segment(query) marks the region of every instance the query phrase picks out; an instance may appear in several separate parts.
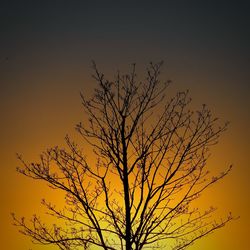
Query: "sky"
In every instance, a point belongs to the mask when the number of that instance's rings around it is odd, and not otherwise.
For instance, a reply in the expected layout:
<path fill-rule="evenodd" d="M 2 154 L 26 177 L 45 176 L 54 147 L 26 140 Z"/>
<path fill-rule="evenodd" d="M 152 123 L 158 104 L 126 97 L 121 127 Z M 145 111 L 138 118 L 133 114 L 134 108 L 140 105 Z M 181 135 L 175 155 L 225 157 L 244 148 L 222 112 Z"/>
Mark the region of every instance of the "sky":
<path fill-rule="evenodd" d="M 143 73 L 150 61 L 156 62 L 164 60 L 162 79 L 172 79 L 171 92 L 189 89 L 194 105 L 207 104 L 215 115 L 223 121 L 230 121 L 229 129 L 222 137 L 220 143 L 213 149 L 210 164 L 215 173 L 225 169 L 228 165 L 233 164 L 233 171 L 220 183 L 203 195 L 201 204 L 211 204 L 218 207 L 218 216 L 226 215 L 230 211 L 241 219 L 233 221 L 224 228 L 201 240 L 189 248 L 195 250 L 223 249 L 232 250 L 237 248 L 248 250 L 250 200 L 249 187 L 250 170 L 249 165 L 250 119 L 249 115 L 250 99 L 249 93 L 250 75 L 250 18 L 248 1 L 92 1 L 36 0 L 24 1 L 2 1 L 0 5 L 0 113 L 1 117 L 0 130 L 1 135 L 0 146 L 1 200 L 0 211 L 1 231 L 0 236 L 1 248 L 12 250 L 28 250 L 53 249 L 31 244 L 31 240 L 18 233 L 18 229 L 11 225 L 10 213 L 14 212 L 18 215 L 30 217 L 34 212 L 44 214 L 40 202 L 41 198 L 47 197 L 60 202 L 61 196 L 50 192 L 46 186 L 19 175 L 15 170 L 19 163 L 16 157 L 17 152 L 22 154 L 28 160 L 35 160 L 43 150 L 54 145 L 63 145 L 66 133 L 77 137 L 74 127 L 83 117 L 79 92 L 89 95 L 95 86 L 92 77 L 91 61 L 94 59 L 101 71 L 111 78 L 119 70 L 127 73 L 132 63 L 136 63 L 139 75 L 143 77 Z"/>

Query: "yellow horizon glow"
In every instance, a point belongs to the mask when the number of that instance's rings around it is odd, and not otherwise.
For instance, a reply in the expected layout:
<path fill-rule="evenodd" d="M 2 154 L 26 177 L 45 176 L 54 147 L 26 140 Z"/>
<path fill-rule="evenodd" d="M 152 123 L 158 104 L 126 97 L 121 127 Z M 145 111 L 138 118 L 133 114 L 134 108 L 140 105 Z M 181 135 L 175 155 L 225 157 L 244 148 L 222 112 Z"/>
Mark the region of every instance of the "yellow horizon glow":
<path fill-rule="evenodd" d="M 15 167 L 20 164 L 15 157 L 15 152 L 23 154 L 24 158 L 30 161 L 37 159 L 40 153 L 48 147 L 55 145 L 64 145 L 64 136 L 66 133 L 73 134 L 73 138 L 77 136 L 73 128 L 75 124 L 83 118 L 80 104 L 80 100 L 75 89 L 69 92 L 70 86 L 60 91 L 56 99 L 58 103 L 53 106 L 55 99 L 52 94 L 46 100 L 46 88 L 41 94 L 41 98 L 27 100 L 16 105 L 11 106 L 6 114 L 8 121 L 4 121 L 3 128 L 3 136 L 1 158 L 1 164 L 4 168 L 2 175 L 2 180 L 1 187 L 4 192 L 4 198 L 0 209 L 1 211 L 2 231 L 0 235 L 3 249 L 16 249 L 25 250 L 30 248 L 35 250 L 46 249 L 54 249 L 50 246 L 46 247 L 32 244 L 30 239 L 19 234 L 17 228 L 11 225 L 11 220 L 10 213 L 14 212 L 18 215 L 27 217 L 28 220 L 35 211 L 38 215 L 43 212 L 40 203 L 41 198 L 47 198 L 61 204 L 61 197 L 56 195 L 54 191 L 50 192 L 44 184 L 24 177 L 15 172 Z M 220 249 L 232 250 L 239 246 L 241 239 L 248 237 L 248 223 L 249 219 L 248 212 L 249 202 L 242 190 L 246 191 L 248 187 L 245 181 L 240 181 L 250 175 L 246 157 L 249 144 L 245 139 L 244 135 L 240 129 L 248 129 L 246 124 L 241 124 L 239 117 L 235 116 L 232 124 L 222 137 L 219 143 L 212 151 L 211 159 L 208 161 L 213 173 L 218 173 L 226 168 L 232 163 L 234 167 L 233 171 L 226 177 L 210 189 L 205 192 L 201 199 L 200 204 L 202 207 L 213 205 L 218 207 L 218 219 L 231 210 L 235 216 L 240 215 L 241 219 L 232 222 L 224 228 L 217 231 L 213 234 L 200 240 L 189 248 L 194 250 L 203 249 L 203 250 Z M 225 113 L 225 118 L 230 111 L 220 107 L 220 103 L 215 103 L 214 107 L 215 113 L 218 106 L 219 113 Z M 248 245 L 243 245 L 240 249 L 247 249 Z M 85 89 L 91 88 L 91 85 L 86 85 Z M 196 92 L 193 96 L 191 91 L 191 96 L 195 100 Z"/>

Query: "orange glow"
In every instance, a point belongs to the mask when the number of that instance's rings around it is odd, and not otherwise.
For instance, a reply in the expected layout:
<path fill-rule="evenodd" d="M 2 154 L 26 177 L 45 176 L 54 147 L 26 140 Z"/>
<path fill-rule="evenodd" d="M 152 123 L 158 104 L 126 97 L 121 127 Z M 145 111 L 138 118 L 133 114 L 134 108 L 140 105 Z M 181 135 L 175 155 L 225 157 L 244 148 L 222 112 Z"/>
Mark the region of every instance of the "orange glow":
<path fill-rule="evenodd" d="M 52 67 L 45 72 L 40 72 L 35 67 L 26 69 L 3 79 L 7 86 L 11 86 L 15 83 L 21 83 L 27 88 L 7 89 L 6 94 L 2 100 L 1 109 L 2 116 L 1 123 L 1 173 L 2 179 L 0 185 L 3 192 L 0 209 L 1 232 L 0 237 L 3 249 L 16 249 L 25 250 L 30 248 L 35 250 L 46 249 L 54 249 L 50 246 L 46 247 L 32 244 L 30 240 L 19 233 L 17 229 L 11 225 L 10 213 L 14 212 L 18 215 L 29 218 L 34 213 L 43 215 L 44 211 L 40 203 L 42 197 L 60 205 L 64 203 L 62 196 L 47 188 L 45 184 L 25 178 L 15 172 L 15 168 L 19 163 L 14 156 L 16 152 L 23 154 L 24 158 L 30 161 L 38 159 L 39 154 L 48 147 L 55 145 L 64 145 L 64 137 L 67 133 L 74 138 L 79 138 L 73 128 L 76 123 L 84 120 L 80 102 L 79 91 L 89 94 L 94 85 L 90 77 L 91 71 L 88 67 L 85 71 L 77 71 L 77 75 L 70 74 L 70 69 L 57 63 L 60 70 L 54 72 Z M 195 104 L 207 103 L 214 113 L 224 120 L 229 119 L 231 124 L 222 137 L 219 144 L 212 151 L 212 155 L 208 165 L 215 174 L 223 170 L 232 163 L 234 168 L 230 175 L 204 193 L 199 204 L 205 208 L 211 205 L 218 207 L 217 219 L 231 211 L 236 215 L 241 215 L 240 219 L 232 222 L 222 229 L 196 243 L 190 249 L 199 250 L 223 249 L 232 250 L 239 248 L 248 249 L 249 208 L 250 204 L 248 190 L 249 186 L 248 181 L 250 174 L 249 162 L 247 158 L 249 149 L 249 113 L 244 89 L 237 95 L 237 86 L 230 89 L 230 85 L 236 84 L 228 75 L 224 79 L 216 78 L 216 72 L 186 72 L 184 67 L 175 71 L 171 70 L 161 77 L 168 79 L 169 75 L 173 77 L 174 83 L 170 90 L 170 97 L 177 90 L 190 89 L 190 95 L 193 99 Z M 111 72 L 115 72 L 118 67 L 110 64 L 104 66 Z M 88 156 L 91 150 L 87 145 L 80 145 Z M 213 86 L 209 86 L 214 80 L 210 75 L 214 75 L 217 81 Z M 226 96 L 222 90 L 223 86 L 228 87 Z M 53 223 L 52 219 L 46 218 L 49 222 Z M 219 86 L 218 91 L 214 86 Z"/>
<path fill-rule="evenodd" d="M 35 98 L 27 99 L 19 105 L 13 103 L 8 111 L 3 129 L 2 152 L 2 164 L 4 168 L 2 175 L 1 187 L 4 192 L 1 208 L 2 234 L 3 249 L 55 249 L 50 246 L 46 248 L 42 246 L 33 246 L 29 239 L 19 234 L 16 228 L 11 225 L 10 212 L 14 212 L 18 215 L 22 215 L 28 218 L 35 212 L 43 216 L 44 211 L 39 201 L 44 197 L 60 205 L 63 205 L 63 197 L 58 195 L 56 191 L 50 190 L 42 183 L 28 179 L 20 175 L 15 172 L 15 166 L 19 164 L 16 159 L 14 152 L 21 152 L 28 161 L 37 159 L 38 154 L 48 146 L 57 145 L 55 144 L 64 145 L 63 138 L 66 132 L 72 134 L 74 138 L 78 137 L 72 128 L 75 123 L 83 119 L 81 111 L 80 102 L 75 89 L 71 92 L 62 89 L 57 95 L 57 100 L 55 100 L 54 95 L 47 97 L 46 90 L 41 90 L 40 94 L 41 98 Z M 209 161 L 209 165 L 214 173 L 218 173 L 227 167 L 230 163 L 234 163 L 235 167 L 232 173 L 215 186 L 204 193 L 200 201 L 199 205 L 205 208 L 211 205 L 219 207 L 217 219 L 231 211 L 236 215 L 241 215 L 241 219 L 229 224 L 224 228 L 212 235 L 203 239 L 190 249 L 202 249 L 206 250 L 215 249 L 235 249 L 238 245 L 238 241 L 247 237 L 248 217 L 248 212 L 249 200 L 243 195 L 247 187 L 246 177 L 250 175 L 245 155 L 248 147 L 244 132 L 235 113 L 232 124 L 227 132 L 223 136 L 219 144 L 212 151 L 212 155 Z M 229 111 L 221 109 L 219 101 L 214 107 L 219 109 L 219 113 L 225 113 L 225 118 Z M 83 144 L 82 147 L 89 153 L 90 149 Z M 46 221 L 53 223 L 52 219 L 44 217 Z M 22 94 L 18 98 L 25 98 Z M 90 84 L 84 86 L 90 88 Z M 238 240 L 231 240 L 237 238 Z"/>

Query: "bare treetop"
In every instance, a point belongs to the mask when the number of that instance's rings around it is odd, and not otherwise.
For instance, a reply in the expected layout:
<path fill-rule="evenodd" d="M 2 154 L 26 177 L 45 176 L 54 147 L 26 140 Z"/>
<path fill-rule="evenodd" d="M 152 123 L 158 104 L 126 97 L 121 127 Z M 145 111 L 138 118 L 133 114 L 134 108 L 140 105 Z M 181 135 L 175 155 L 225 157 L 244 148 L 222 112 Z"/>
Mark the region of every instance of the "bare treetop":
<path fill-rule="evenodd" d="M 65 227 L 55 225 L 51 228 L 44 225 L 36 215 L 32 220 L 32 224 L 27 224 L 24 219 L 14 218 L 16 225 L 20 226 L 23 233 L 32 237 L 34 241 L 44 244 L 55 244 L 61 249 L 97 249 L 91 246 L 97 246 L 101 249 L 114 249 L 139 250 L 149 247 L 179 250 L 187 248 L 198 239 L 223 226 L 232 219 L 230 215 L 216 223 L 211 217 L 216 208 L 211 207 L 205 211 L 201 211 L 192 205 L 193 201 L 197 200 L 205 189 L 224 177 L 230 171 L 231 167 L 217 176 L 211 176 L 206 165 L 209 154 L 209 148 L 218 142 L 220 135 L 227 128 L 227 124 L 218 125 L 218 120 L 212 116 L 210 111 L 204 104 L 199 111 L 190 111 L 190 99 L 187 91 L 178 93 L 172 98 L 168 98 L 168 87 L 170 81 L 163 83 L 159 79 L 162 63 L 155 64 L 151 63 L 147 71 L 145 80 L 139 81 L 136 75 L 136 65 L 132 66 L 131 74 L 123 75 L 117 74 L 113 81 L 108 81 L 93 63 L 94 77 L 98 85 L 92 98 L 88 100 L 81 93 L 82 103 L 89 120 L 77 125 L 76 129 L 83 138 L 94 151 L 97 161 L 88 161 L 84 154 L 75 143 L 66 136 L 67 149 L 62 149 L 55 147 L 42 154 L 40 163 L 26 163 L 20 156 L 23 166 L 17 171 L 31 178 L 44 180 L 53 188 L 65 191 L 66 199 L 65 209 L 61 211 L 49 202 L 43 201 L 51 215 L 65 222 Z"/>

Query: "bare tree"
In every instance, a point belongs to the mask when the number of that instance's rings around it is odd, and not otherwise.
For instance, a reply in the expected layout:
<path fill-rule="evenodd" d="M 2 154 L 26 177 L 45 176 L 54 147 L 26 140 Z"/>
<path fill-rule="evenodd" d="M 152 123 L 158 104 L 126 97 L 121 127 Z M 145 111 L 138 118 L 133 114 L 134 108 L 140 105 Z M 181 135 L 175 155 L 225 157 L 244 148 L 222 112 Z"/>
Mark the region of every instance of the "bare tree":
<path fill-rule="evenodd" d="M 15 224 L 20 227 L 22 233 L 31 237 L 36 242 L 43 244 L 55 244 L 61 249 L 94 249 L 92 247 L 108 250 L 138 250 L 148 248 L 159 248 L 179 250 L 187 248 L 197 240 L 223 226 L 232 219 L 231 214 L 217 222 L 211 218 L 215 208 L 212 207 L 202 212 L 191 204 L 200 197 L 203 191 L 227 175 L 231 167 L 217 176 L 211 176 L 206 165 L 210 146 L 216 144 L 220 135 L 227 128 L 227 124 L 219 127 L 217 119 L 212 117 L 210 110 L 204 104 L 200 111 L 194 112 L 189 110 L 191 100 L 188 96 L 188 92 L 179 92 L 171 99 L 166 99 L 167 88 L 170 82 L 162 83 L 159 79 L 162 63 L 152 64 L 148 67 L 146 79 L 140 82 L 137 78 L 134 64 L 131 73 L 127 75 L 117 74 L 114 81 L 106 80 L 94 64 L 94 78 L 98 84 L 91 99 L 87 100 L 81 95 L 83 107 L 89 119 L 86 123 L 77 125 L 76 129 L 92 148 L 97 162 L 89 161 L 77 144 L 66 137 L 67 149 L 56 147 L 49 149 L 41 155 L 40 163 L 27 163 L 19 156 L 23 166 L 17 169 L 20 173 L 36 180 L 44 180 L 52 188 L 65 191 L 66 203 L 64 209 L 60 210 L 54 205 L 44 200 L 42 202 L 52 216 L 66 223 L 50 227 L 42 223 L 36 215 L 31 219 L 31 223 L 26 223 L 25 219 L 13 216 Z"/>

